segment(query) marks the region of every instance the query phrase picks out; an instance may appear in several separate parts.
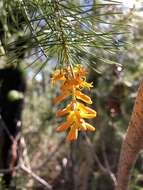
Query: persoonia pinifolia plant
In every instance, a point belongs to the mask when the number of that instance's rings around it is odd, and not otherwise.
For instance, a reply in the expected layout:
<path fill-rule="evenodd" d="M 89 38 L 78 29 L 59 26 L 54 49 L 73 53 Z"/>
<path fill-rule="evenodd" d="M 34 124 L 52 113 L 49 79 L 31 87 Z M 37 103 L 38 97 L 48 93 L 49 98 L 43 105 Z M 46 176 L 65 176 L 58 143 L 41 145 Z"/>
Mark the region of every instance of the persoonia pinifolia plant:
<path fill-rule="evenodd" d="M 66 68 L 63 68 L 54 72 L 52 79 L 52 83 L 54 83 L 59 80 L 61 84 L 60 89 L 62 93 L 62 94 L 58 96 L 54 99 L 54 104 L 58 104 L 65 100 L 65 99 L 69 98 L 69 104 L 64 108 L 58 111 L 57 112 L 57 117 L 67 116 L 66 117 L 66 121 L 59 126 L 56 130 L 59 132 L 67 130 L 69 130 L 69 132 L 66 139 L 68 142 L 71 141 L 76 140 L 78 136 L 78 131 L 82 131 L 80 130 L 87 131 L 85 130 L 95 131 L 95 127 L 94 127 L 85 121 L 86 117 L 87 119 L 96 117 L 96 111 L 84 105 L 84 103 L 91 104 L 92 104 L 92 99 L 81 91 L 85 88 L 91 89 L 89 88 L 93 87 L 91 83 L 86 82 L 86 77 L 87 73 L 86 69 L 82 66 L 78 64 L 79 65 L 73 66 L 75 67 L 70 66 Z"/>

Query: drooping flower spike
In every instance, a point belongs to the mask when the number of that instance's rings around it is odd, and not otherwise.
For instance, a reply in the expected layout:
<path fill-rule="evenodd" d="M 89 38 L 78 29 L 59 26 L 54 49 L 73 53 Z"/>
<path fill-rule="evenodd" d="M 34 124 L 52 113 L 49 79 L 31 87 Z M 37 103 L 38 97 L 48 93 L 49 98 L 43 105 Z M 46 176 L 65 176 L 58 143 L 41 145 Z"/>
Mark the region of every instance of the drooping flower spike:
<path fill-rule="evenodd" d="M 53 84 L 58 81 L 62 82 L 61 83 L 60 89 L 62 93 L 62 94 L 55 98 L 54 101 L 55 104 L 59 104 L 67 98 L 71 98 L 70 102 L 66 107 L 62 109 L 57 112 L 57 117 L 67 116 L 66 117 L 66 121 L 60 125 L 57 129 L 58 132 L 64 131 L 69 129 L 69 132 L 67 136 L 67 141 L 69 141 L 76 140 L 78 136 L 78 131 L 82 130 L 84 131 L 88 130 L 93 131 L 95 131 L 95 127 L 86 122 L 85 122 L 84 118 L 88 118 L 87 119 L 96 117 L 96 111 L 84 105 L 84 103 L 91 104 L 92 104 L 92 102 L 91 98 L 82 92 L 80 91 L 85 88 L 91 89 L 89 88 L 93 87 L 92 83 L 90 83 L 86 82 L 86 77 L 87 73 L 86 69 L 82 66 L 78 65 L 73 68 L 69 67 L 65 69 L 57 70 L 54 73 L 52 78 L 52 82 Z M 79 102 L 79 100 L 81 101 L 83 102 Z"/>

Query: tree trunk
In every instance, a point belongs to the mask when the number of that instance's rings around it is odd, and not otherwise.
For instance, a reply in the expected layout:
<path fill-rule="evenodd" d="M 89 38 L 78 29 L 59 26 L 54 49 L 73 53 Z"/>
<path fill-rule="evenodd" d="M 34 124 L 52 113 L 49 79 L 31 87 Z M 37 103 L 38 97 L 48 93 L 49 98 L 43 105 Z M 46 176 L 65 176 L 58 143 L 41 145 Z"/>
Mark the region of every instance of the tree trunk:
<path fill-rule="evenodd" d="M 0 89 L 0 128 L 1 126 L 0 135 L 1 140 L 0 141 L 1 145 L 0 146 L 0 168 L 6 171 L 8 171 L 3 173 L 3 182 L 6 187 L 10 187 L 11 181 L 13 176 L 15 172 L 15 166 L 17 166 L 19 158 L 19 148 L 21 129 L 22 125 L 21 118 L 23 108 L 24 100 L 24 96 L 26 89 L 26 84 L 25 77 L 20 68 L 12 66 L 8 66 L 10 67 L 0 69 L 0 80 L 1 84 Z"/>
<path fill-rule="evenodd" d="M 128 129 L 127 134 L 124 141 L 122 145 L 119 163 L 118 167 L 117 180 L 117 185 L 116 190 L 127 190 L 128 188 L 128 183 L 130 178 L 131 170 L 133 167 L 139 153 L 143 145 L 143 80 L 142 80 L 139 87 L 138 91 L 138 95 L 137 95 L 133 111 L 129 125 Z"/>

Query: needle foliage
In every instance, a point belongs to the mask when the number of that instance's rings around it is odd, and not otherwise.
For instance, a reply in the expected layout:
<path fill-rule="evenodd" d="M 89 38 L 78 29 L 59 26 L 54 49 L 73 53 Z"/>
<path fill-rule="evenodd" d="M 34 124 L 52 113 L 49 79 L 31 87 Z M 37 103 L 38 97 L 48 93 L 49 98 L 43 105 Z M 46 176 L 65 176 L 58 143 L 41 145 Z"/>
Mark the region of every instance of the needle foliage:
<path fill-rule="evenodd" d="M 3 50 L 2 52 L 8 57 L 10 63 L 15 62 L 21 55 L 23 51 L 31 52 L 35 59 L 32 63 L 36 64 L 37 58 L 42 58 L 43 62 L 38 64 L 39 71 L 47 64 L 49 59 L 55 57 L 59 66 L 63 67 L 68 63 L 74 65 L 82 61 L 88 63 L 89 56 L 95 58 L 107 63 L 113 64 L 114 62 L 107 60 L 101 59 L 98 50 L 112 53 L 119 50 L 120 44 L 118 41 L 119 36 L 121 36 L 123 32 L 123 25 L 121 20 L 116 18 L 121 14 L 120 5 L 117 1 L 93 1 L 95 0 L 87 1 L 78 1 L 48 0 L 5 0 L 0 3 L 0 20 L 1 28 L 0 32 L 1 38 L 1 43 Z M 93 47 L 96 51 L 92 52 Z"/>

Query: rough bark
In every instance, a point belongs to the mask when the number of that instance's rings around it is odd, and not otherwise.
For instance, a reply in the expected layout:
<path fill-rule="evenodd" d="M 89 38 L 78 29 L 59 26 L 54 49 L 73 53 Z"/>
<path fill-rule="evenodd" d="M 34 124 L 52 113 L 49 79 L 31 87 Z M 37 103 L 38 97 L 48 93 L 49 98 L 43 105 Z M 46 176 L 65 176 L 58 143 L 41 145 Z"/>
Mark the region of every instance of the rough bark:
<path fill-rule="evenodd" d="M 137 158 L 139 153 L 143 146 L 143 80 L 142 80 L 139 87 L 138 92 L 135 103 L 131 118 L 125 139 L 122 145 L 119 163 L 118 167 L 117 180 L 117 185 L 116 190 L 128 190 L 128 183 L 130 178 L 131 170 L 132 169 Z"/>

